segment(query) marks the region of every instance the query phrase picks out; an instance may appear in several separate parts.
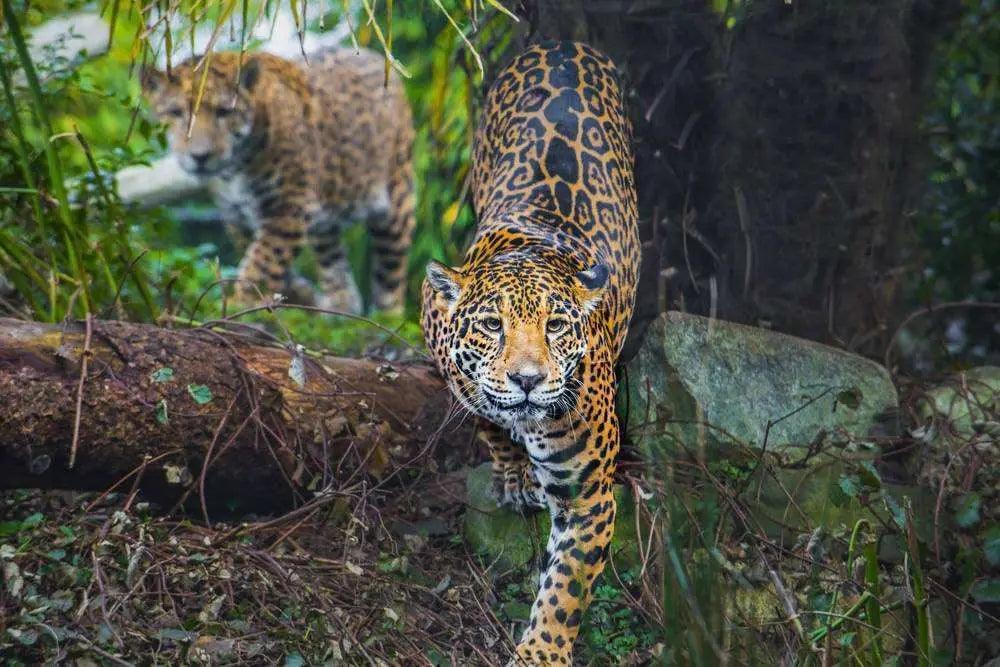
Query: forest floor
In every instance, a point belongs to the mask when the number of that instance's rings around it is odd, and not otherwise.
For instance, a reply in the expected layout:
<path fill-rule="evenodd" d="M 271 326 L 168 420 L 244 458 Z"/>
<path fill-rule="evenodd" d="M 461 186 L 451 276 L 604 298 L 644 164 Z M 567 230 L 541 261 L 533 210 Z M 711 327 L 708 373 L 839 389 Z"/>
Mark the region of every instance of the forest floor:
<path fill-rule="evenodd" d="M 26 664 L 89 657 L 117 662 L 317 664 L 328 662 L 407 664 L 499 663 L 510 647 L 509 630 L 492 614 L 487 573 L 457 538 L 464 488 L 461 478 L 453 475 L 423 483 L 390 500 L 384 497 L 339 498 L 313 512 L 260 520 L 245 532 L 239 524 L 193 522 L 184 518 L 155 516 L 148 506 L 119 495 L 18 491 L 5 493 L 2 513 L 14 520 L 0 525 L 6 585 L 2 600 L 3 645 Z"/>
<path fill-rule="evenodd" d="M 0 561 L 6 585 L 0 590 L 0 652 L 9 664 L 235 664 L 503 664 L 509 657 L 518 627 L 527 617 L 535 582 L 525 569 L 504 572 L 469 552 L 460 535 L 465 510 L 465 470 L 424 477 L 402 488 L 323 500 L 280 517 L 243 517 L 253 523 L 211 523 L 159 512 L 132 495 L 19 490 L 0 493 Z M 594 617 L 617 630 L 607 643 L 600 633 L 596 654 L 583 641 L 577 657 L 597 665 L 620 659 L 642 644 L 625 601 L 610 588 L 596 604 Z"/>

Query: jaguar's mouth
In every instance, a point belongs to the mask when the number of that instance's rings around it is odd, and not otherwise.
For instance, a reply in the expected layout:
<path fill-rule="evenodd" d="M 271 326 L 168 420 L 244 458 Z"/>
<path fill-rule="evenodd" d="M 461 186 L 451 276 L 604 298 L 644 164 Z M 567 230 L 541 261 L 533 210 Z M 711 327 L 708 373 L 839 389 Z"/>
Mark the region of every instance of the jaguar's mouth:
<path fill-rule="evenodd" d="M 216 165 L 209 165 L 197 164 L 195 165 L 183 165 L 185 170 L 191 175 L 200 178 L 210 177 L 219 174 L 222 170 L 220 166 Z"/>
<path fill-rule="evenodd" d="M 524 413 L 546 409 L 546 406 L 532 402 L 526 399 L 521 402 L 504 408 L 504 409 L 516 412 L 522 412 Z"/>
<path fill-rule="evenodd" d="M 548 406 L 530 401 L 526 396 L 522 401 L 511 403 L 507 403 L 488 392 L 484 391 L 483 393 L 492 406 L 501 410 L 516 413 L 528 413 L 546 410 Z"/>

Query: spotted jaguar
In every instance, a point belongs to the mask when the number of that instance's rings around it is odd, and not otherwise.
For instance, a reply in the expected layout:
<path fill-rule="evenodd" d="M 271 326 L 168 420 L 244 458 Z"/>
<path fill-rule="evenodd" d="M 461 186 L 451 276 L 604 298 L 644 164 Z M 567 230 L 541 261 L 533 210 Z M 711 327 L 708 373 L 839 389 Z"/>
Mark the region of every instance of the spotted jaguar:
<path fill-rule="evenodd" d="M 612 489 L 620 428 L 614 410 L 615 370 L 633 308 L 640 253 L 631 133 L 614 64 L 604 55 L 582 43 L 546 42 L 527 48 L 500 74 L 489 90 L 474 143 L 472 193 L 478 228 L 460 267 L 430 262 L 423 285 L 422 325 L 427 345 L 454 395 L 466 409 L 485 419 L 498 502 L 521 511 L 547 507 L 552 520 L 537 593 L 527 627 L 515 650 L 519 661 L 531 664 L 571 664 L 573 645 L 595 581 L 604 568 L 613 531 L 616 507 Z"/>
<path fill-rule="evenodd" d="M 308 240 L 319 264 L 320 295 L 316 305 L 356 313 L 362 310 L 361 296 L 341 243 L 342 228 L 351 221 L 367 223 L 373 248 L 372 304 L 378 309 L 401 310 L 404 305 L 407 256 L 414 230 L 413 128 L 411 112 L 402 85 L 394 74 L 385 80 L 384 58 L 368 50 L 336 49 L 313 55 L 306 65 L 268 54 L 215 53 L 206 59 L 192 58 L 166 72 L 151 70 L 143 74 L 144 89 L 157 116 L 167 124 L 169 144 L 183 169 L 207 183 L 229 227 L 250 240 L 239 267 L 235 293 L 241 301 L 254 300 L 261 291 L 287 293 L 293 283 L 292 262 Z"/>

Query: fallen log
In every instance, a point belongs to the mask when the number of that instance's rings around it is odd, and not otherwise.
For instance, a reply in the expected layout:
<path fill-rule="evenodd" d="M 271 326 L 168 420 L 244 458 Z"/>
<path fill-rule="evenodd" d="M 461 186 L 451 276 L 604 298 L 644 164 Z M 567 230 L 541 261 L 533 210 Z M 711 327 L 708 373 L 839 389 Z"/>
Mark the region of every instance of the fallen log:
<path fill-rule="evenodd" d="M 146 325 L 96 320 L 57 326 L 0 318 L 0 488 L 41 488 L 141 490 L 147 498 L 160 503 L 188 502 L 208 512 L 277 512 L 312 497 L 315 491 L 368 481 L 386 481 L 432 466 L 475 455 L 472 419 L 455 419 L 451 396 L 431 366 L 425 362 L 387 363 L 374 360 L 308 356 L 300 351 L 253 343 L 245 336 L 202 328 L 177 330 Z"/>

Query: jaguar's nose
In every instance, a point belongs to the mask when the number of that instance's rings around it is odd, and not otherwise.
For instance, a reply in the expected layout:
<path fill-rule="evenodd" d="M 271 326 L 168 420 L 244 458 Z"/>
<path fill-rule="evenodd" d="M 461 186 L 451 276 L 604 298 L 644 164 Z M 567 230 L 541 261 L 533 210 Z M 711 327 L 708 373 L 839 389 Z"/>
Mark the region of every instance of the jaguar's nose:
<path fill-rule="evenodd" d="M 192 152 L 188 154 L 192 160 L 197 168 L 199 169 L 203 168 L 211 157 L 211 152 L 206 151 L 204 152 Z"/>
<path fill-rule="evenodd" d="M 527 395 L 546 378 L 542 372 L 531 372 L 529 373 L 519 372 L 517 373 L 508 373 L 509 379 Z"/>

